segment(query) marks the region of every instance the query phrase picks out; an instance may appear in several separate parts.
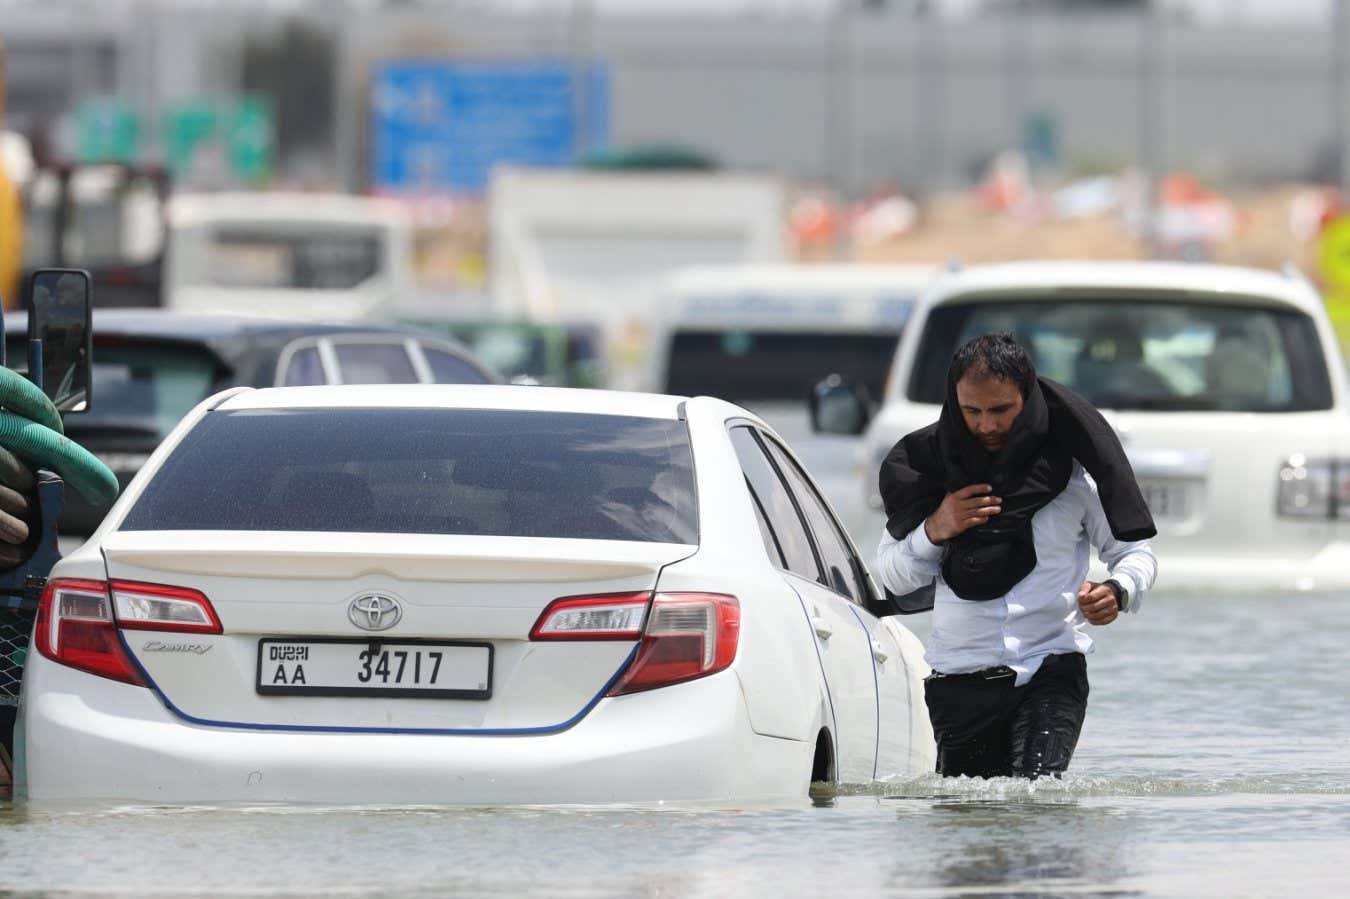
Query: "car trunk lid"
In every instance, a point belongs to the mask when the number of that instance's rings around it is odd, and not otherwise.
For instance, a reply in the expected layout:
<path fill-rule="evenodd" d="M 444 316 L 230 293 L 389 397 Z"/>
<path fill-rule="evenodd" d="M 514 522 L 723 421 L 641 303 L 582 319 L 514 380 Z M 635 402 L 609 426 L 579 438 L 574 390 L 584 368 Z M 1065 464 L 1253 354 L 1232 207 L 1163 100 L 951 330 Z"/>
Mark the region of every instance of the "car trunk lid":
<path fill-rule="evenodd" d="M 530 631 L 544 609 L 558 597 L 654 591 L 661 567 L 695 552 L 691 545 L 613 540 L 390 534 L 175 531 L 133 531 L 110 534 L 103 546 L 109 580 L 171 585 L 200 591 L 211 602 L 224 630 L 220 635 L 188 635 L 123 629 L 126 646 L 171 708 L 196 721 L 238 726 L 486 732 L 551 730 L 567 726 L 588 708 L 626 664 L 635 641 L 530 642 Z M 410 682 L 414 664 L 432 664 L 432 651 L 442 652 L 441 662 L 463 666 L 455 684 L 476 695 L 458 698 L 419 692 L 423 684 Z M 362 652 L 373 651 L 370 677 L 380 680 L 380 652 L 405 652 L 406 679 L 395 678 L 399 659 L 387 656 L 382 693 L 357 692 L 375 685 L 349 680 Z M 395 622 L 372 632 L 369 607 L 352 608 L 371 595 L 389 600 L 401 611 Z M 336 685 L 342 695 L 319 695 L 295 687 L 319 687 Z M 297 686 L 296 668 L 312 663 Z"/>

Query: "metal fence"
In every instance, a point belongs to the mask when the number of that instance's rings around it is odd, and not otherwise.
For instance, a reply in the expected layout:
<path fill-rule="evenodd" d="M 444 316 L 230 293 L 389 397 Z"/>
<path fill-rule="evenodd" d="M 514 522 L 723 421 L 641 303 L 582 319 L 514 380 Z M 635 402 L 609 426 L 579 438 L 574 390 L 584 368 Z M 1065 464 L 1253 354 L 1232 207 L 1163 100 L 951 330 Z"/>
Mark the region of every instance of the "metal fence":
<path fill-rule="evenodd" d="M 26 660 L 30 638 L 36 613 L 34 609 L 16 609 L 0 607 L 0 706 L 17 706 L 21 676 Z"/>

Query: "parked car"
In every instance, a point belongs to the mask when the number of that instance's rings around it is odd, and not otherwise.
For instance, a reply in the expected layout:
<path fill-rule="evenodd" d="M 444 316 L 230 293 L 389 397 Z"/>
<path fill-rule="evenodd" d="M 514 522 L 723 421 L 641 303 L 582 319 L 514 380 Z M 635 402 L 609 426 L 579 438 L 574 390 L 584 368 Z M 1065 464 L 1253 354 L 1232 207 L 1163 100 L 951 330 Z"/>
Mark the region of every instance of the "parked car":
<path fill-rule="evenodd" d="M 66 417 L 67 434 L 104 460 L 125 486 L 185 413 L 210 394 L 237 384 L 258 387 L 348 383 L 498 383 L 502 378 L 458 343 L 413 329 L 362 325 L 333 325 L 246 316 L 176 313 L 164 310 L 96 309 L 94 315 L 93 412 Z M 96 528 L 108 508 L 92 506 L 70 491 L 59 527 L 63 534 L 87 535 Z M 14 312 L 5 317 L 6 361 L 12 367 L 26 372 L 26 315 Z"/>
<path fill-rule="evenodd" d="M 857 532 L 866 540 L 879 540 L 884 522 L 875 480 L 880 461 L 899 437 L 937 419 L 951 355 L 964 340 L 991 331 L 1011 331 L 1030 351 L 1040 374 L 1069 385 L 1100 407 L 1120 435 L 1158 526 L 1157 548 L 1167 588 L 1216 591 L 1350 588 L 1350 408 L 1339 348 L 1319 295 L 1302 276 L 1222 266 L 1163 263 L 1026 263 L 976 267 L 945 276 L 924 295 L 898 348 L 881 411 L 871 420 L 846 385 L 823 386 L 816 395 L 816 419 L 827 430 L 849 432 L 866 427 L 862 490 L 871 508 Z"/>
<path fill-rule="evenodd" d="M 155 452 L 90 541 L 55 567 L 39 612 L 20 708 L 24 739 L 18 777 L 29 798 L 455 803 L 533 803 L 805 797 L 811 781 L 860 781 L 932 771 L 935 748 L 922 700 L 923 648 L 903 625 L 871 615 L 877 594 L 864 566 L 810 477 L 767 425 L 748 411 L 715 399 L 513 386 L 416 386 L 401 390 L 342 386 L 225 391 L 198 405 Z"/>
<path fill-rule="evenodd" d="M 168 247 L 164 283 L 164 305 L 182 311 L 218 311 L 326 321 L 352 321 L 371 317 L 413 293 L 409 224 L 401 208 L 387 200 L 340 194 L 266 192 L 240 193 L 176 194 L 168 204 Z"/>
<path fill-rule="evenodd" d="M 463 343 L 500 373 L 514 382 L 553 386 L 591 388 L 604 386 L 603 339 L 600 327 L 576 324 L 461 318 L 424 310 L 401 310 L 395 313 L 395 319 L 405 324 L 448 336 Z"/>

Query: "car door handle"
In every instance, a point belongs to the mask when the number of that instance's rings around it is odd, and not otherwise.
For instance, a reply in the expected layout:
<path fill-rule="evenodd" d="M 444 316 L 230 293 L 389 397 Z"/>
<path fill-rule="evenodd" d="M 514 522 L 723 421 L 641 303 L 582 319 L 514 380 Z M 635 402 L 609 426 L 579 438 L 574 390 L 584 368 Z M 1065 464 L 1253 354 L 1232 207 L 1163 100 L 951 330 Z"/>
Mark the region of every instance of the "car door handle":
<path fill-rule="evenodd" d="M 872 640 L 871 645 L 872 653 L 875 660 L 879 663 L 884 663 L 889 657 L 879 640 Z"/>
<path fill-rule="evenodd" d="M 816 616 L 811 616 L 810 622 L 816 635 L 822 639 L 827 640 L 833 635 L 833 630 L 825 620 Z"/>

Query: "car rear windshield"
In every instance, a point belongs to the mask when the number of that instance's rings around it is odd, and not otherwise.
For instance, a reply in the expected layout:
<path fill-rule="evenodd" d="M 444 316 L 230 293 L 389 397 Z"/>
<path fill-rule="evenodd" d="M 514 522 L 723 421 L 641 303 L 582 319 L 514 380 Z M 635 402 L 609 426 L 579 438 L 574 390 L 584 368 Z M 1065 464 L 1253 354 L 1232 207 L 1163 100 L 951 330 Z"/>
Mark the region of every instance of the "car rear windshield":
<path fill-rule="evenodd" d="M 83 437 L 91 431 L 141 435 L 157 441 L 165 437 L 184 415 L 213 392 L 224 373 L 215 356 L 202 346 L 127 339 L 116 337 L 102 339 L 95 335 L 92 389 L 94 401 L 89 411 L 67 419 L 67 428 Z M 17 337 L 7 345 L 8 365 L 26 375 L 27 369 L 26 345 Z"/>
<path fill-rule="evenodd" d="M 281 234 L 244 228 L 218 228 L 211 237 L 202 273 L 207 284 L 233 288 L 268 289 L 351 289 L 374 277 L 381 268 L 381 242 L 378 230 L 353 227 L 340 229 L 308 229 L 302 234 Z"/>
<path fill-rule="evenodd" d="M 696 544 L 697 540 L 693 463 L 687 428 L 682 421 L 592 414 L 452 409 L 304 409 L 210 412 L 174 450 L 123 521 L 122 530 L 330 531 L 575 538 Z"/>
<path fill-rule="evenodd" d="M 710 395 L 737 402 L 784 400 L 803 403 L 813 385 L 826 375 L 837 374 L 866 384 L 879 397 L 897 342 L 897 332 L 857 333 L 822 331 L 783 332 L 744 330 L 688 330 L 676 331 L 670 342 L 665 392 L 680 395 Z"/>
<path fill-rule="evenodd" d="M 1089 299 L 1069 299 L 954 303 L 935 308 L 928 319 L 910 384 L 910 400 L 935 404 L 943 402 L 948 367 L 955 349 L 968 340 L 990 332 L 1010 331 L 1030 352 L 1039 374 L 1068 385 L 1100 407 L 1123 410 L 1289 412 L 1329 409 L 1332 403 L 1329 377 L 1313 319 L 1297 311 L 1233 304 L 1095 296 Z"/>

